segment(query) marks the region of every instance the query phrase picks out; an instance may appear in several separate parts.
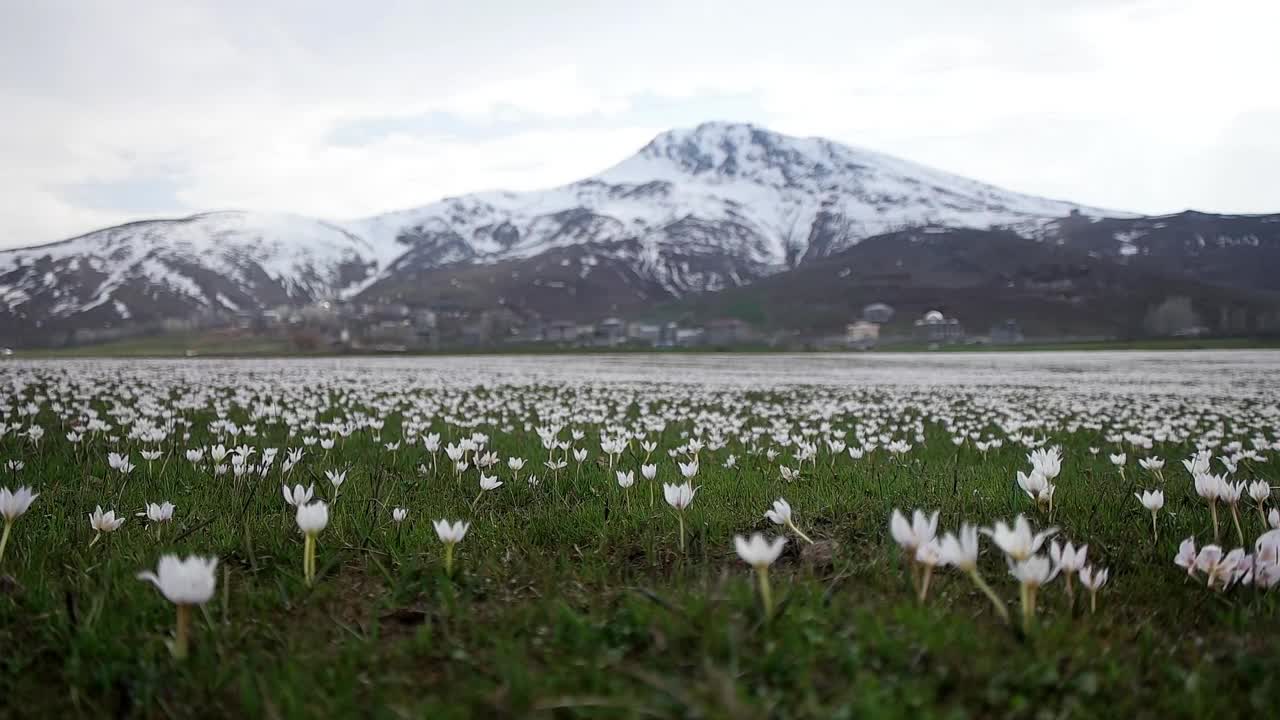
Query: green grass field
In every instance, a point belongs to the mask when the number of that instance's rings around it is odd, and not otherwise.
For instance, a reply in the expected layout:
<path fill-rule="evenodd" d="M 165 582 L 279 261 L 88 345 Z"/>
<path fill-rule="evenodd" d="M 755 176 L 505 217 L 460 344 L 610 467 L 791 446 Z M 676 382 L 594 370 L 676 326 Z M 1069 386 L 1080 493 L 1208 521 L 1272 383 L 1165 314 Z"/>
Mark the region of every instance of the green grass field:
<path fill-rule="evenodd" d="M 993 412 L 989 394 L 927 397 L 864 389 L 624 390 L 544 381 L 415 386 L 415 377 L 354 374 L 340 381 L 303 371 L 287 378 L 246 375 L 243 383 L 119 366 L 65 375 L 58 364 L 4 373 L 11 390 L 8 421 L 48 431 L 37 443 L 11 429 L 0 438 L 0 457 L 26 462 L 4 472 L 0 485 L 30 484 L 41 494 L 14 526 L 0 570 L 0 715 L 5 717 L 464 717 L 657 718 L 1270 717 L 1280 699 L 1280 597 L 1257 588 L 1206 589 L 1171 562 L 1183 537 L 1209 542 L 1211 521 L 1179 461 L 1196 450 L 1191 440 L 1158 443 L 1149 454 L 1169 458 L 1163 483 L 1138 467 L 1131 448 L 1123 481 L 1107 457 L 1113 429 L 1187 418 L 1197 438 L 1215 425 L 1213 404 L 1141 399 L 1116 406 L 1107 430 L 1078 427 L 1091 418 L 1066 402 L 1038 410 L 1047 423 L 1039 434 L 1066 456 L 1051 523 L 1110 569 L 1091 614 L 1085 595 L 1069 607 L 1061 577 L 1043 589 L 1036 622 L 1030 633 L 1005 625 L 967 578 L 939 567 L 926 602 L 917 602 L 906 562 L 887 530 L 891 510 L 941 510 L 941 530 L 1027 514 L 1037 528 L 1050 524 L 1013 477 L 1027 467 L 1026 448 L 1010 443 L 984 454 L 969 442 L 958 448 L 939 413 L 968 412 L 960 423 L 985 437 L 1003 436 L 1009 414 L 1038 396 L 1016 389 Z M 190 658 L 179 662 L 165 649 L 175 610 L 137 571 L 154 567 L 161 551 L 216 555 L 218 589 L 195 613 Z M 213 476 L 184 457 L 186 448 L 244 444 L 284 453 L 308 436 L 329 437 L 324 424 L 383 418 L 386 426 L 357 428 L 332 448 L 311 447 L 286 477 L 278 460 L 265 476 Z M 771 536 L 782 531 L 761 516 L 775 498 L 786 497 L 815 546 L 792 538 L 770 571 L 777 607 L 764 616 L 751 571 L 734 553 L 732 537 L 757 530 Z M 797 464 L 771 434 L 746 429 L 771 426 L 817 439 L 861 426 L 919 442 L 899 456 L 880 448 L 859 460 L 834 455 L 821 442 L 814 462 Z M 303 544 L 281 483 L 315 485 L 317 498 L 332 501 L 325 470 L 348 469 L 329 524 L 318 538 L 318 581 L 308 588 L 303 577 Z M 444 452 L 428 453 L 416 442 L 391 451 L 383 443 L 439 432 L 443 445 L 480 431 L 490 437 L 499 489 L 481 493 L 474 467 L 457 476 Z M 679 551 L 677 519 L 661 490 L 680 476 L 670 451 L 694 436 L 724 439 L 724 448 L 699 450 L 701 487 L 687 512 L 688 546 Z M 600 450 L 599 437 L 620 427 L 643 428 L 645 417 L 668 417 L 650 459 L 659 466 L 657 481 L 640 477 L 646 453 L 635 439 L 614 463 L 636 473 L 636 485 L 623 491 Z M 581 465 L 571 457 L 557 478 L 533 427 L 563 422 L 558 438 L 588 450 Z M 998 551 L 985 537 L 980 570 L 1017 616 L 1018 589 Z M 431 519 L 469 519 L 472 524 L 448 578 Z M 1164 487 L 1159 540 L 1153 543 L 1150 517 L 1131 495 L 1138 488 Z M 1225 425 L 1230 438 L 1271 431 L 1249 424 L 1266 415 L 1249 400 L 1216 409 L 1251 408 Z M 87 516 L 97 504 L 130 518 L 94 544 Z M 129 428 L 164 425 L 166 410 L 181 422 L 159 443 L 123 437 Z M 112 426 L 72 444 L 64 436 L 90 409 Z M 173 501 L 175 520 L 150 527 L 134 514 L 148 502 Z M 1237 476 L 1278 484 L 1273 464 L 1242 461 Z M 1248 544 L 1266 528 L 1258 513 L 1241 505 L 1242 530 Z M 107 452 L 128 452 L 137 469 L 126 475 L 107 466 Z M 223 433 L 209 425 L 221 415 L 257 436 Z M 779 478 L 779 464 L 801 465 L 801 479 Z M 529 462 L 517 478 L 505 465 L 510 456 Z M 1234 548 L 1235 529 L 1226 517 L 1222 537 Z M 391 507 L 408 508 L 401 525 L 391 522 Z M 140 451 L 157 448 L 161 459 L 142 461 Z"/>

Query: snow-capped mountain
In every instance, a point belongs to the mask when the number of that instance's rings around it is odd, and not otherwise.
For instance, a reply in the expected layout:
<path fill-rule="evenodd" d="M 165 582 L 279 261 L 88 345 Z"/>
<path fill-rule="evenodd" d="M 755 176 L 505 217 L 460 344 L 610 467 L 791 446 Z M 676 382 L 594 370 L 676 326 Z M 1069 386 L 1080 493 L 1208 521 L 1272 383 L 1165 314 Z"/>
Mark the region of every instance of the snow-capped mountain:
<path fill-rule="evenodd" d="M 234 311 L 308 302 L 326 297 L 371 277 L 375 270 L 368 243 L 338 225 L 295 216 L 231 211 L 200 214 L 183 219 L 142 221 L 105 229 L 57 243 L 0 252 L 0 311 L 39 327 L 43 323 L 74 318 L 83 323 L 125 321 L 138 317 L 177 317 L 203 310 Z"/>
<path fill-rule="evenodd" d="M 1129 215 L 1015 193 L 870 151 L 859 150 L 818 138 L 793 138 L 746 124 L 706 123 L 695 128 L 662 133 L 632 157 L 593 177 L 547 191 L 477 193 L 349 224 L 350 230 L 384 251 L 383 274 L 464 262 L 492 262 L 533 257 L 554 248 L 590 244 L 598 254 L 619 257 L 674 295 L 741 284 L 768 273 L 835 252 L 864 238 L 902 228 L 929 225 L 980 228 L 1007 226 L 1032 234 L 1051 220 L 1076 212 L 1092 217 Z"/>
<path fill-rule="evenodd" d="M 40 247 L 0 251 L 0 322 L 19 328 L 88 326 L 186 316 L 199 311 L 252 310 L 338 297 L 413 299 L 411 285 L 442 282 L 444 270 L 486 266 L 534 285 L 552 255 L 578 279 L 609 271 L 638 288 L 639 297 L 654 299 L 735 286 L 834 253 L 868 237 L 904 228 L 931 225 L 972 228 L 1007 227 L 1031 236 L 1066 215 L 1126 217 L 1121 213 L 1015 193 L 891 157 L 817 138 L 793 138 L 747 124 L 709 123 L 660 134 L 633 156 L 593 177 L 545 191 L 476 193 L 363 220 L 330 222 L 285 215 L 235 212 L 208 213 L 181 219 L 135 222 Z"/>

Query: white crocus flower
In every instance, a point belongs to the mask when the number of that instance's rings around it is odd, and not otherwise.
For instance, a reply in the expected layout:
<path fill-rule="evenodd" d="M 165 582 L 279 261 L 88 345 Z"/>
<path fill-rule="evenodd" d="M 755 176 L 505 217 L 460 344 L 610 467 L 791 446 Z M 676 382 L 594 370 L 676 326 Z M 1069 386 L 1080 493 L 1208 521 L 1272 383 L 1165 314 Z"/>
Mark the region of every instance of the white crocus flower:
<path fill-rule="evenodd" d="M 754 533 L 749 540 L 739 535 L 734 538 L 735 549 L 740 558 L 756 570 L 762 602 L 766 618 L 771 617 L 773 609 L 772 595 L 768 577 L 768 569 L 779 557 L 787 541 L 783 535 L 767 541 L 760 533 Z"/>
<path fill-rule="evenodd" d="M 185 658 L 188 651 L 188 639 L 190 623 L 190 607 L 207 603 L 213 596 L 216 586 L 216 575 L 217 559 L 195 556 L 179 559 L 177 555 L 167 554 L 160 558 L 156 572 L 144 571 L 137 574 L 138 579 L 150 582 L 159 589 L 163 596 L 177 606 L 177 626 L 172 648 L 173 655 L 179 659 Z"/>

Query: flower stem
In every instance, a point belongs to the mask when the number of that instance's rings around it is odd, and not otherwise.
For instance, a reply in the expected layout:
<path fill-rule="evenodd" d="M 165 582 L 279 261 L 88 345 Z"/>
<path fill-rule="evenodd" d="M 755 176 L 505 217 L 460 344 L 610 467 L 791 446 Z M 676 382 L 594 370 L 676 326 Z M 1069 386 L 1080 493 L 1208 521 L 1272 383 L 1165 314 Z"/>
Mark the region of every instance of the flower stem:
<path fill-rule="evenodd" d="M 1243 546 L 1245 543 L 1242 530 L 1238 516 L 1237 505 L 1233 503 L 1231 506 L 1232 518 L 1237 532 L 1240 545 Z"/>
<path fill-rule="evenodd" d="M 811 545 L 813 545 L 814 541 L 796 526 L 792 521 L 788 519 L 788 525 L 798 536 Z"/>
<path fill-rule="evenodd" d="M 453 557 L 453 543 L 446 543 L 445 550 L 445 561 L 444 559 L 446 575 L 450 577 L 452 576 Z"/>
<path fill-rule="evenodd" d="M 1216 502 L 1210 500 L 1210 505 L 1213 525 L 1214 539 L 1216 544 L 1219 540 L 1219 526 L 1218 515 L 1216 509 Z"/>
<path fill-rule="evenodd" d="M 1090 610 L 1091 614 L 1096 613 L 1096 599 L 1097 595 L 1096 591 L 1091 590 L 1090 599 Z"/>
<path fill-rule="evenodd" d="M 770 583 L 768 576 L 768 567 L 764 565 L 756 567 L 760 591 L 766 620 L 771 619 L 773 608 L 773 602 Z"/>
<path fill-rule="evenodd" d="M 685 531 L 683 519 L 683 513 L 677 513 L 679 524 L 679 545 L 681 553 L 683 554 L 685 550 Z"/>
<path fill-rule="evenodd" d="M 975 584 L 988 598 L 1007 625 L 1010 621 L 1009 614 L 1005 604 L 975 569 L 969 572 L 971 578 Z"/>
<path fill-rule="evenodd" d="M 304 579 L 307 586 L 311 586 L 314 581 L 315 567 L 314 569 L 315 557 L 315 538 L 313 534 L 306 533 L 304 543 Z"/>
<path fill-rule="evenodd" d="M 1020 585 L 1020 598 L 1024 633 L 1030 634 L 1034 611 L 1032 595 L 1031 590 L 1029 585 L 1024 583 Z"/>
<path fill-rule="evenodd" d="M 3 532 L 0 536 L 0 561 L 2 563 L 11 531 L 12 521 L 6 519 Z"/>
<path fill-rule="evenodd" d="M 172 649 L 173 655 L 176 659 L 181 660 L 186 658 L 188 654 L 188 640 L 190 621 L 190 606 L 185 604 L 177 604 L 177 621 L 175 637 Z"/>
<path fill-rule="evenodd" d="M 922 604 L 926 601 L 930 583 L 933 566 L 931 565 L 924 565 L 922 581 L 918 597 L 920 603 Z"/>
<path fill-rule="evenodd" d="M 1153 542 L 1158 543 L 1158 534 L 1157 515 L 1154 511 L 1152 514 L 1153 538 Z"/>

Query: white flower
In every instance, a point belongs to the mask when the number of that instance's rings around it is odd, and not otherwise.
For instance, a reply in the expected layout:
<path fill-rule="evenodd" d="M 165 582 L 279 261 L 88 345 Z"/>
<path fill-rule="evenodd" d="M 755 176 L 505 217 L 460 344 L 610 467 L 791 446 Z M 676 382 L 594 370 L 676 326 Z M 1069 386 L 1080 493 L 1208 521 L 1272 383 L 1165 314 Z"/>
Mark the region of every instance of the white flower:
<path fill-rule="evenodd" d="M 1017 562 L 1011 566 L 1010 572 L 1021 583 L 1029 587 L 1037 588 L 1046 584 L 1056 576 L 1059 570 L 1057 566 L 1053 568 L 1049 559 L 1039 555 L 1033 555 Z"/>
<path fill-rule="evenodd" d="M 1208 473 L 1210 466 L 1210 456 L 1206 453 L 1199 453 L 1182 461 L 1184 467 L 1190 475 L 1194 478 L 1200 475 Z"/>
<path fill-rule="evenodd" d="M 678 511 L 682 511 L 690 505 L 697 491 L 690 483 L 686 482 L 680 485 L 663 484 L 664 496 L 669 505 Z"/>
<path fill-rule="evenodd" d="M 326 478 L 330 481 L 336 492 L 340 487 L 345 482 L 347 473 L 346 471 L 327 470 L 325 473 Z"/>
<path fill-rule="evenodd" d="M 310 502 L 314 493 L 314 485 L 305 488 L 300 484 L 296 484 L 292 489 L 287 485 L 282 485 L 282 493 L 287 504 L 291 506 L 298 507 L 302 506 Z"/>
<path fill-rule="evenodd" d="M 1134 492 L 1134 495 L 1147 510 L 1153 514 L 1157 513 L 1163 506 L 1164 502 L 1164 496 L 1162 490 L 1157 489 L 1153 491 L 1144 491 L 1140 494 Z"/>
<path fill-rule="evenodd" d="M 1081 584 L 1092 592 L 1095 592 L 1103 586 L 1107 582 L 1109 575 L 1109 570 L 1105 569 L 1099 569 L 1095 570 L 1092 566 L 1086 566 L 1079 569 L 1078 574 Z"/>
<path fill-rule="evenodd" d="M 1196 568 L 1196 560 L 1198 556 L 1194 538 L 1186 538 L 1181 543 L 1177 554 L 1174 559 L 1175 564 L 1185 569 L 1189 575 L 1194 575 Z"/>
<path fill-rule="evenodd" d="M 1050 483 L 1057 478 L 1061 471 L 1062 456 L 1059 448 L 1043 448 L 1031 451 L 1027 457 L 1033 468 L 1046 478 Z"/>
<path fill-rule="evenodd" d="M 1214 502 L 1220 498 L 1225 484 L 1225 479 L 1221 476 L 1217 476 L 1204 472 L 1195 475 L 1195 487 L 1196 491 L 1201 497 L 1210 502 Z"/>
<path fill-rule="evenodd" d="M 317 501 L 313 503 L 297 506 L 296 521 L 299 528 L 305 535 L 315 535 L 324 530 L 327 526 L 329 519 L 329 507 L 322 501 Z"/>
<path fill-rule="evenodd" d="M 966 523 L 961 526 L 959 536 L 948 533 L 941 539 L 941 558 L 944 563 L 967 572 L 976 570 L 979 552 L 979 543 L 978 528 Z"/>
<path fill-rule="evenodd" d="M 514 472 L 520 471 L 524 466 L 526 461 L 522 458 L 514 457 L 509 457 L 507 463 L 509 469 Z"/>
<path fill-rule="evenodd" d="M 1150 472 L 1157 473 L 1162 470 L 1165 465 L 1165 461 L 1157 457 L 1151 457 L 1138 460 L 1139 465 Z M 1106 571 L 1100 571 L 1105 575 Z"/>
<path fill-rule="evenodd" d="M 1243 482 L 1231 482 L 1223 479 L 1219 487 L 1219 499 L 1230 505 L 1234 505 L 1238 503 L 1244 491 L 1245 486 Z"/>
<path fill-rule="evenodd" d="M 501 486 L 503 482 L 498 480 L 496 476 L 488 476 L 482 473 L 480 475 L 479 483 L 482 491 L 489 491 L 494 490 Z"/>
<path fill-rule="evenodd" d="M 395 523 L 400 524 L 407 518 L 408 510 L 400 507 L 397 507 L 392 510 L 392 518 Z"/>
<path fill-rule="evenodd" d="M 89 520 L 92 528 L 100 533 L 108 533 L 113 532 L 121 527 L 126 520 L 123 516 L 117 517 L 113 511 L 104 512 L 100 506 L 96 506 L 95 511 L 89 515 Z"/>
<path fill-rule="evenodd" d="M 894 540 L 902 547 L 913 554 L 918 547 L 931 541 L 935 538 L 939 512 L 935 510 L 930 517 L 919 509 L 913 510 L 912 519 L 909 524 L 905 517 L 899 510 L 895 509 L 891 516 L 891 534 Z"/>
<path fill-rule="evenodd" d="M 124 474 L 130 474 L 135 468 L 134 464 L 130 461 L 128 455 L 111 452 L 108 455 L 108 464 L 110 468 L 118 471 Z"/>
<path fill-rule="evenodd" d="M 780 536 L 768 541 L 760 533 L 754 533 L 749 540 L 739 535 L 734 538 L 735 549 L 740 558 L 748 564 L 757 569 L 766 568 L 775 562 L 780 555 L 787 541 L 786 537 Z"/>
<path fill-rule="evenodd" d="M 26 513 L 32 503 L 40 494 L 33 493 L 31 487 L 23 486 L 12 492 L 7 488 L 0 488 L 0 514 L 5 518 L 6 522 L 12 522 L 22 515 Z"/>
<path fill-rule="evenodd" d="M 915 555 L 916 562 L 931 568 L 944 563 L 943 556 L 940 544 L 936 540 L 932 540 L 917 547 Z"/>
<path fill-rule="evenodd" d="M 1016 477 L 1018 485 L 1033 501 L 1046 504 L 1053 494 L 1054 488 L 1043 474 L 1036 468 L 1028 475 L 1018 471 Z"/>
<path fill-rule="evenodd" d="M 656 464 L 646 464 L 641 466 L 641 473 L 644 478 L 648 480 L 653 480 L 656 476 L 657 468 Z"/>
<path fill-rule="evenodd" d="M 792 509 L 788 502 L 783 498 L 779 498 L 773 502 L 772 509 L 765 511 L 764 516 L 776 525 L 786 525 L 791 522 L 792 514 Z"/>
<path fill-rule="evenodd" d="M 1271 489 L 1267 481 L 1263 480 L 1259 480 L 1249 484 L 1248 489 L 1249 496 L 1259 505 L 1264 504 L 1270 497 L 1271 493 Z"/>
<path fill-rule="evenodd" d="M 145 512 L 140 512 L 135 515 L 146 518 L 150 523 L 158 523 L 170 521 L 172 519 L 175 507 L 172 503 L 166 501 L 161 504 L 149 503 L 146 507 Z"/>
<path fill-rule="evenodd" d="M 678 463 L 681 474 L 686 480 L 690 480 L 698 474 L 699 466 L 698 462 L 696 459 L 688 463 Z"/>
<path fill-rule="evenodd" d="M 1123 452 L 1118 454 L 1113 454 L 1109 455 L 1110 462 L 1117 467 L 1123 467 L 1127 461 L 1127 455 Z"/>
<path fill-rule="evenodd" d="M 997 521 L 992 529 L 983 529 L 982 532 L 992 538 L 993 542 L 1014 562 L 1021 562 L 1027 560 L 1040 549 L 1046 539 L 1056 533 L 1056 528 L 1050 528 L 1039 533 L 1033 533 L 1029 523 L 1024 516 L 1018 515 L 1015 519 L 1013 526 L 1006 525 L 1003 521 Z"/>
<path fill-rule="evenodd" d="M 634 485 L 635 479 L 634 472 L 630 471 L 624 472 L 620 471 L 616 471 L 616 476 L 619 486 L 625 489 Z"/>
<path fill-rule="evenodd" d="M 442 519 L 433 521 L 433 525 L 439 539 L 444 543 L 448 545 L 457 544 L 463 540 L 469 528 L 469 523 L 460 520 L 452 524 L 447 520 Z"/>
<path fill-rule="evenodd" d="M 184 559 L 172 554 L 166 554 L 160 558 L 156 572 L 144 571 L 135 575 L 138 579 L 151 582 L 171 602 L 178 605 L 199 605 L 208 602 L 213 596 L 216 585 L 216 576 L 215 572 L 218 562 L 217 558 L 209 558 L 192 555 Z"/>
<path fill-rule="evenodd" d="M 1060 546 L 1055 539 L 1050 545 L 1050 555 L 1055 567 L 1055 571 L 1063 571 L 1067 573 L 1075 573 L 1085 566 L 1088 545 L 1083 545 L 1076 549 L 1070 541 L 1064 546 Z"/>

